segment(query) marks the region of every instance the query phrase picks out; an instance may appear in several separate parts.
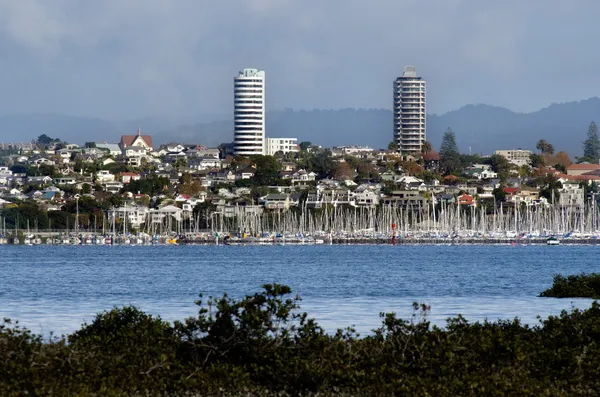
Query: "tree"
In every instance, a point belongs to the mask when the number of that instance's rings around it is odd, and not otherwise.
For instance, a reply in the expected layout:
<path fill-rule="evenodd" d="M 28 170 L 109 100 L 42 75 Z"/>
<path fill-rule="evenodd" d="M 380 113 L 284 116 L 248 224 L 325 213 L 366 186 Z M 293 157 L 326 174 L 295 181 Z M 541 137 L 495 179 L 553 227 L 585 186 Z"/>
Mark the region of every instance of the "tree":
<path fill-rule="evenodd" d="M 451 174 L 456 172 L 460 172 L 460 154 L 456 142 L 456 137 L 453 131 L 449 127 L 444 134 L 440 150 L 440 169 L 443 174 Z"/>
<path fill-rule="evenodd" d="M 506 192 L 505 192 L 503 187 L 496 187 L 492 192 L 493 195 L 496 202 L 504 202 L 506 199 Z"/>
<path fill-rule="evenodd" d="M 359 163 L 357 169 L 357 179 L 360 180 L 365 179 L 374 180 L 379 179 L 379 171 L 376 166 L 370 163 Z"/>
<path fill-rule="evenodd" d="M 589 161 L 594 163 L 598 163 L 600 159 L 600 138 L 598 132 L 598 128 L 595 122 L 592 121 L 589 126 L 587 135 L 587 139 L 585 140 L 583 145 L 584 147 L 583 153 L 585 158 Z"/>
<path fill-rule="evenodd" d="M 250 157 L 251 163 L 255 166 L 256 172 L 253 179 L 256 185 L 265 186 L 274 185 L 279 178 L 279 173 L 281 169 L 281 164 L 276 158 L 272 156 L 258 155 L 254 155 Z"/>
<path fill-rule="evenodd" d="M 391 141 L 388 145 L 388 149 L 392 151 L 397 151 L 398 149 L 398 145 L 396 141 L 394 140 L 395 141 Z"/>
<path fill-rule="evenodd" d="M 313 144 L 309 141 L 304 141 L 299 144 L 299 146 L 300 150 L 304 152 L 308 151 L 308 150 L 312 145 Z"/>
<path fill-rule="evenodd" d="M 432 146 L 429 141 L 424 141 L 422 145 L 422 147 L 421 152 L 424 154 L 430 153 L 433 149 L 432 150 Z"/>
<path fill-rule="evenodd" d="M 333 170 L 333 178 L 339 180 L 345 180 L 350 179 L 350 180 L 354 178 L 355 171 L 351 166 L 351 165 L 346 162 L 338 162 L 335 166 Z"/>
<path fill-rule="evenodd" d="M 537 168 L 542 167 L 545 165 L 545 161 L 544 156 L 537 154 L 533 153 L 530 157 L 531 166 L 534 168 Z"/>
<path fill-rule="evenodd" d="M 96 143 L 94 142 L 86 142 L 85 145 L 86 148 L 96 148 Z"/>
<path fill-rule="evenodd" d="M 54 142 L 54 139 L 45 134 L 41 134 L 37 139 L 37 143 L 44 145 L 49 145 L 49 144 Z"/>
<path fill-rule="evenodd" d="M 539 140 L 536 146 L 536 147 L 541 153 L 543 155 L 549 154 L 550 155 L 554 153 L 554 149 L 552 145 L 542 138 L 541 140 Z"/>
<path fill-rule="evenodd" d="M 195 179 L 188 173 L 184 173 L 180 179 L 180 184 L 178 188 L 180 194 L 184 194 L 194 196 L 204 189 L 200 180 L 199 179 Z"/>
<path fill-rule="evenodd" d="M 508 177 L 511 170 L 513 166 L 505 157 L 497 154 L 493 154 L 487 161 L 491 166 L 494 172 L 498 173 L 501 180 L 506 180 Z"/>
<path fill-rule="evenodd" d="M 560 195 L 560 189 L 562 188 L 562 184 L 557 177 L 551 174 L 547 174 L 537 179 L 537 183 L 540 187 L 540 196 L 545 198 L 551 203 L 558 202 Z"/>
<path fill-rule="evenodd" d="M 85 194 L 90 194 L 92 191 L 92 186 L 88 183 L 84 183 L 82 186 L 82 193 Z"/>

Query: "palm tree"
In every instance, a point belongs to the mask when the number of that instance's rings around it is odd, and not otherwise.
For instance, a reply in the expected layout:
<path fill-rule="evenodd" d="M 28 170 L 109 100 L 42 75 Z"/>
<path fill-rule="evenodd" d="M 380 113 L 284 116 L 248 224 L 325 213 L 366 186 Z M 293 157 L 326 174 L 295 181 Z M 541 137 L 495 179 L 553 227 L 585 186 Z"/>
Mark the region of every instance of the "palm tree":
<path fill-rule="evenodd" d="M 432 147 L 430 143 L 428 141 L 424 141 L 422 145 L 422 146 L 421 150 L 423 154 L 426 154 L 432 151 Z"/>
<path fill-rule="evenodd" d="M 551 155 L 554 153 L 554 149 L 552 145 L 542 138 L 541 140 L 539 140 L 536 146 L 536 147 L 542 154 L 546 154 Z"/>

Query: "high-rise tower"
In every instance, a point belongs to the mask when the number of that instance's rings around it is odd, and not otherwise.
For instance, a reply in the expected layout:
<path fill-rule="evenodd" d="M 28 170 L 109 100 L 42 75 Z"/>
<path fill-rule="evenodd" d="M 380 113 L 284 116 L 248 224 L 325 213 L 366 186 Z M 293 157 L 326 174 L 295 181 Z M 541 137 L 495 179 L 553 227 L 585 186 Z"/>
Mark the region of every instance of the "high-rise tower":
<path fill-rule="evenodd" d="M 265 72 L 255 69 L 243 69 L 234 79 L 234 154 L 243 156 L 260 155 L 265 155 Z"/>
<path fill-rule="evenodd" d="M 394 105 L 393 109 L 394 119 L 394 139 L 401 154 L 413 154 L 421 152 L 422 145 L 426 139 L 426 84 L 425 80 L 417 76 L 416 68 L 411 66 L 405 66 L 403 75 L 395 80 L 394 85 Z"/>

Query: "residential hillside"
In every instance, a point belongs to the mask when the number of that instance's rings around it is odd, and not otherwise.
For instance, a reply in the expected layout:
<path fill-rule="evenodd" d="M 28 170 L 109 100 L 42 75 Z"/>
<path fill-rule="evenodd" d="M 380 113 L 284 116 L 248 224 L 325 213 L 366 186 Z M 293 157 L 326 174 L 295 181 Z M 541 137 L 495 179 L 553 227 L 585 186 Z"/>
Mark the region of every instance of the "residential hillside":
<path fill-rule="evenodd" d="M 428 115 L 428 138 L 436 149 L 440 146 L 442 134 L 450 126 L 456 134 L 458 146 L 464 152 L 487 154 L 499 148 L 515 148 L 534 149 L 537 141 L 543 138 L 553 144 L 555 148 L 566 151 L 573 156 L 581 155 L 581 148 L 589 123 L 593 120 L 600 122 L 600 97 L 586 100 L 553 105 L 532 113 L 516 113 L 504 108 L 485 105 L 468 105 L 444 115 Z M 183 125 L 156 119 L 135 120 L 127 122 L 114 122 L 98 119 L 72 117 L 60 115 L 19 115 L 0 117 L 0 141 L 12 141 L 29 140 L 43 133 L 73 142 L 108 140 L 116 142 L 122 134 L 137 130 L 137 125 L 141 124 L 144 132 L 152 135 L 157 143 L 176 141 L 186 143 L 200 143 L 211 147 L 232 140 L 232 120 L 225 120 Z M 288 109 L 268 112 L 267 125 L 267 135 L 275 137 L 293 137 L 328 147 L 336 145 L 366 145 L 376 148 L 386 148 L 391 139 L 392 123 L 391 111 L 384 109 L 353 109 L 298 111 Z"/>

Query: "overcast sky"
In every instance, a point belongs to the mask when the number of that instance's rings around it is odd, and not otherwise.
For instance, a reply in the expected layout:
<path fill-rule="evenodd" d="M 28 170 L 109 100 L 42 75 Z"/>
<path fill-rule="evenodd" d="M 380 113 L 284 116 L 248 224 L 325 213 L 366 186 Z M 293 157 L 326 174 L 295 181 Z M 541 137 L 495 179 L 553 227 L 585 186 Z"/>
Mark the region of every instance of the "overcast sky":
<path fill-rule="evenodd" d="M 251 66 L 267 72 L 267 100 L 269 109 L 358 108 L 391 108 L 392 82 L 407 65 L 414 65 L 428 83 L 429 113 L 443 113 L 471 103 L 486 103 L 524 112 L 536 110 L 551 103 L 585 99 L 600 94 L 600 53 L 598 49 L 600 0 L 191 0 L 0 0 L 0 114 L 39 112 L 110 118 L 131 118 L 155 116 L 195 119 L 204 114 L 231 114 L 233 77 L 239 70 Z"/>

